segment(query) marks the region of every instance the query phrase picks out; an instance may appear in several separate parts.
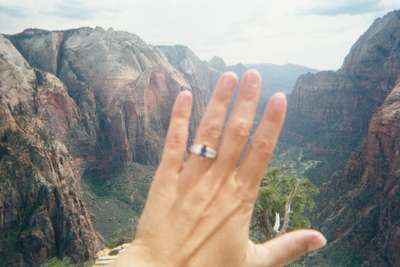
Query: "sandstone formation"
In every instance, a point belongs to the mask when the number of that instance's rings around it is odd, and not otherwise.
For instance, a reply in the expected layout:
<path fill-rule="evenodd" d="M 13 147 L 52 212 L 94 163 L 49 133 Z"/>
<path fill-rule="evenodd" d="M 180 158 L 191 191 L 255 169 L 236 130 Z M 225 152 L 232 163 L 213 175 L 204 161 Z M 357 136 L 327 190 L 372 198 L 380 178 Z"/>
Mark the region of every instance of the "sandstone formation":
<path fill-rule="evenodd" d="M 382 104 L 385 98 L 394 86 L 400 73 L 400 11 L 394 11 L 381 18 L 376 20 L 363 36 L 355 44 L 346 58 L 341 69 L 337 72 L 327 71 L 301 76 L 298 80 L 294 90 L 289 99 L 289 106 L 288 115 L 280 147 L 284 150 L 297 148 L 303 153 L 305 160 L 318 160 L 323 163 L 305 173 L 318 183 L 327 179 L 334 171 L 341 168 L 353 150 L 358 149 L 363 139 L 367 135 L 368 124 L 374 111 Z"/>
<path fill-rule="evenodd" d="M 317 219 L 321 224 L 320 228 L 327 236 L 331 243 L 318 259 L 324 258 L 329 266 L 400 266 L 400 154 L 400 82 L 387 97 L 384 103 L 373 116 L 370 123 L 367 137 L 361 151 L 353 154 L 347 163 L 344 171 L 332 177 L 321 189 L 322 199 L 321 207 Z"/>
<path fill-rule="evenodd" d="M 83 193 L 93 214 L 88 213 L 81 198 L 81 176 L 88 185 L 103 183 L 114 185 L 123 180 L 119 174 L 132 169 L 133 163 L 156 165 L 162 152 L 163 141 L 169 122 L 169 116 L 175 96 L 183 89 L 191 90 L 194 96 L 193 115 L 191 125 L 191 137 L 204 109 L 210 92 L 220 72 L 198 58 L 187 48 L 178 46 L 157 48 L 147 44 L 134 34 L 99 28 L 81 28 L 73 30 L 51 32 L 37 29 L 29 29 L 19 34 L 1 37 L 1 102 L 0 127 L 2 136 L 0 166 L 0 226 L 3 234 L 0 244 L 0 265 L 11 262 L 13 266 L 37 266 L 52 257 L 70 256 L 76 262 L 82 262 L 91 258 L 99 247 L 99 239 L 92 226 L 91 218 L 101 230 L 111 221 L 103 221 L 105 212 L 101 210 L 108 202 L 96 201 L 98 187 L 88 188 Z M 140 189 L 134 187 L 142 182 L 134 178 L 118 203 L 126 206 L 133 215 L 139 213 L 145 199 L 130 196 Z M 145 179 L 140 193 L 145 196 L 149 181 Z M 146 177 L 134 173 L 129 176 Z M 126 224 L 131 223 L 131 218 L 127 218 Z M 109 227 L 114 230 L 120 226 Z"/>
<path fill-rule="evenodd" d="M 76 262 L 82 262 L 92 257 L 101 244 L 91 222 L 108 238 L 124 225 L 134 221 L 130 216 L 140 212 L 153 169 L 160 159 L 164 138 L 169 122 L 169 115 L 175 96 L 183 89 L 191 90 L 194 96 L 194 103 L 190 134 L 192 138 L 213 86 L 220 72 L 229 69 L 242 73 L 250 66 L 245 65 L 227 66 L 219 57 L 206 62 L 199 59 L 189 48 L 182 46 L 150 46 L 134 34 L 99 28 L 82 28 L 64 31 L 50 31 L 30 29 L 18 34 L 0 38 L 0 266 L 37 266 L 49 258 L 69 256 Z M 306 74 L 299 78 L 289 99 L 288 118 L 276 158 L 286 161 L 288 156 L 305 162 L 304 172 L 322 186 L 317 216 L 314 220 L 327 235 L 331 243 L 323 253 L 316 256 L 317 264 L 328 262 L 332 266 L 399 266 L 399 187 L 400 85 L 396 86 L 400 77 L 400 11 L 394 11 L 375 22 L 353 47 L 340 70 Z M 270 71 L 264 79 L 267 87 L 274 78 Z M 264 88 L 262 105 L 272 91 Z M 85 208 L 86 203 L 91 209 L 92 215 Z M 251 67 L 267 68 L 259 65 Z"/>
<path fill-rule="evenodd" d="M 98 237 L 91 223 L 89 214 L 81 199 L 80 186 L 80 175 L 68 150 L 63 142 L 68 134 L 68 130 L 78 123 L 78 108 L 69 96 L 65 87 L 55 76 L 32 68 L 8 40 L 0 35 L 0 202 L 0 266 L 37 266 L 52 257 L 62 257 L 67 255 L 75 261 L 85 261 L 93 257 L 100 246 Z"/>
<path fill-rule="evenodd" d="M 148 45 L 137 36 L 129 33 L 99 28 L 94 29 L 88 28 L 56 32 L 31 29 L 9 37 L 21 53 L 33 67 L 52 73 L 65 83 L 69 94 L 77 104 L 80 116 L 80 129 L 76 129 L 77 143 L 74 153 L 85 161 L 93 160 L 96 166 L 101 161 L 104 166 L 119 165 L 132 161 L 144 164 L 156 164 L 159 159 L 173 101 L 178 92 L 184 89 L 192 90 L 195 98 L 192 131 L 205 107 L 206 101 L 218 73 L 199 60 L 189 49 L 181 47 L 155 47 Z M 162 53 L 160 49 L 170 53 Z"/>
<path fill-rule="evenodd" d="M 337 72 L 327 71 L 301 76 L 298 80 L 294 90 L 289 99 L 289 110 L 285 128 L 277 156 L 284 162 L 294 150 L 295 160 L 315 162 L 304 168 L 305 174 L 322 187 L 313 216 L 313 224 L 326 234 L 329 242 L 327 248 L 309 260 L 309 266 L 399 266 L 400 216 L 400 184 L 399 180 L 400 152 L 399 142 L 400 130 L 400 11 L 394 11 L 377 20 L 355 44 L 346 58 L 342 67 Z"/>

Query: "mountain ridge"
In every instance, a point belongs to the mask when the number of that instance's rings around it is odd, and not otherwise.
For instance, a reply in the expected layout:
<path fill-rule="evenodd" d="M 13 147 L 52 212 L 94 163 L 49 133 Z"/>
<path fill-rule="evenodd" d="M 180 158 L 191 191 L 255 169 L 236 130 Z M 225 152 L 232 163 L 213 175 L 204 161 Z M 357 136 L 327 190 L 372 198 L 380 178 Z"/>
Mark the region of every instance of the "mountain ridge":
<path fill-rule="evenodd" d="M 222 59 L 214 58 L 209 62 L 201 60 L 186 46 L 151 46 L 134 34 L 108 29 L 84 27 L 65 31 L 52 31 L 29 29 L 19 34 L 0 37 L 0 74 L 5 76 L 0 82 L 0 131 L 1 135 L 0 150 L 0 228 L 9 234 L 0 245 L 0 259 L 4 260 L 5 248 L 15 249 L 12 263 L 21 266 L 38 266 L 51 256 L 71 256 L 75 262 L 82 262 L 92 257 L 100 245 L 100 239 L 92 225 L 101 230 L 108 242 L 122 225 L 135 222 L 142 206 L 151 177 L 148 173 L 158 163 L 173 101 L 176 95 L 183 89 L 191 90 L 194 96 L 193 119 L 190 126 L 191 140 L 218 75 L 223 71 L 235 67 L 225 65 Z M 400 187 L 396 179 L 397 169 L 387 172 L 386 166 L 397 166 L 400 157 L 394 149 L 398 135 L 398 80 L 400 72 L 400 11 L 395 11 L 376 21 L 354 45 L 340 70 L 305 74 L 299 77 L 289 98 L 288 118 L 276 156 L 281 158 L 293 152 L 302 161 L 318 163 L 304 168 L 305 174 L 321 185 L 320 203 L 314 222 L 325 232 L 332 243 L 321 255 L 317 264 L 342 258 L 342 266 L 395 266 L 400 262 L 395 253 L 398 247 L 387 236 L 397 237 L 398 212 L 393 209 Z M 23 173 L 14 173 L 8 166 L 14 157 L 19 166 Z M 337 254 L 331 252 L 342 246 L 355 254 L 352 259 L 343 251 Z M 382 244 L 388 244 L 378 256 L 374 258 L 373 251 Z M 371 230 L 369 222 L 376 222 L 382 231 Z M 122 236 L 132 235 L 133 229 L 123 229 Z M 247 65 L 237 65 L 239 74 L 247 69 Z M 389 194 L 391 201 L 383 201 L 382 192 Z M 27 186 L 19 188 L 13 181 L 22 181 Z M 54 239 L 46 239 L 46 231 L 53 233 Z M 356 213 L 357 223 L 348 221 Z M 30 179 L 41 186 L 32 188 Z M 117 208 L 109 215 L 103 211 Z M 371 172 L 380 178 L 374 182 Z M 342 218 L 333 223 L 328 218 Z M 264 89 L 265 97 L 273 93 Z M 370 243 L 365 247 L 359 239 Z M 352 246 L 366 251 L 351 250 Z M 363 227 L 369 230 L 368 235 L 363 232 Z M 81 225 L 84 230 L 81 234 L 78 230 Z M 118 196 L 115 189 L 122 189 Z M 104 229 L 108 222 L 112 227 Z M 345 200 L 337 196 L 338 191 Z M 25 143 L 30 150 L 24 149 Z"/>
<path fill-rule="evenodd" d="M 360 148 L 363 139 L 367 134 L 368 125 L 374 111 L 379 107 L 395 85 L 400 73 L 400 55 L 399 51 L 400 27 L 399 11 L 394 11 L 385 16 L 377 23 L 363 34 L 351 50 L 341 69 L 337 71 L 324 71 L 313 74 L 308 74 L 300 76 L 297 81 L 294 89 L 289 98 L 288 114 L 286 124 L 282 134 L 280 145 L 281 149 L 300 148 L 304 153 L 306 159 L 311 161 L 318 160 L 328 163 L 319 165 L 306 173 L 317 183 L 329 177 L 335 170 L 344 166 L 352 151 Z M 369 53 L 357 53 L 360 49 Z"/>
<path fill-rule="evenodd" d="M 397 170 L 400 158 L 398 144 L 400 119 L 399 114 L 400 48 L 400 11 L 393 11 L 376 21 L 356 42 L 345 59 L 342 68 L 337 71 L 327 71 L 300 76 L 290 97 L 288 115 L 278 154 L 282 152 L 286 158 L 290 151 L 308 166 L 303 173 L 320 186 L 320 194 L 316 202 L 317 206 L 312 216 L 313 223 L 327 236 L 328 244 L 326 248 L 307 261 L 310 266 L 368 266 L 398 266 L 400 263 L 398 255 L 400 212 L 397 208 L 400 194 L 400 183 Z"/>
<path fill-rule="evenodd" d="M 88 212 L 81 198 L 79 172 L 70 153 L 62 141 L 67 129 L 76 122 L 76 108 L 62 83 L 55 76 L 32 69 L 10 42 L 0 34 L 0 103 L 0 137 L 0 236 L 0 266 L 33 266 L 52 257 L 70 256 L 74 261 L 82 262 L 91 259 L 100 247 L 100 239 L 95 232 Z M 50 134 L 53 129 L 59 138 L 53 139 Z"/>

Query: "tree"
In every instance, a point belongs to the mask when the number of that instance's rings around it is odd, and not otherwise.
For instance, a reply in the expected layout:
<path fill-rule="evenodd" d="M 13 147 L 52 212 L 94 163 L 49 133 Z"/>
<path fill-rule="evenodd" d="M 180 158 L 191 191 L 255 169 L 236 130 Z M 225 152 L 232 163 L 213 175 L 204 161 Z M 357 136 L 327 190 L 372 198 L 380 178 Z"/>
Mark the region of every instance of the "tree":
<path fill-rule="evenodd" d="M 293 229 L 308 227 L 310 226 L 310 222 L 306 216 L 307 212 L 312 210 L 315 205 L 314 198 L 318 191 L 317 187 L 310 182 L 307 178 L 288 175 L 273 167 L 267 172 L 263 178 L 261 185 L 253 216 L 252 229 L 252 235 L 254 239 L 260 241 L 269 239 Z"/>

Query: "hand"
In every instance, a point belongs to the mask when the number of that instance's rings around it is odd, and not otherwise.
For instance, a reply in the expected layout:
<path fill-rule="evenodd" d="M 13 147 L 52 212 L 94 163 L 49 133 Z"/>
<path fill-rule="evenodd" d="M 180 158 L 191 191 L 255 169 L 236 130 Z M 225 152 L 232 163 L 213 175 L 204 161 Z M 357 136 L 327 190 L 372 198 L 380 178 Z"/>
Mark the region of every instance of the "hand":
<path fill-rule="evenodd" d="M 215 160 L 191 154 L 185 163 L 184 158 L 187 145 L 189 120 L 192 107 L 192 94 L 187 90 L 178 95 L 172 112 L 170 125 L 161 162 L 154 178 L 145 207 L 137 229 L 136 237 L 129 249 L 122 254 L 113 265 L 120 267 L 257 267 L 282 266 L 302 255 L 325 245 L 326 240 L 320 233 L 312 230 L 300 230 L 289 233 L 262 244 L 255 244 L 249 240 L 249 227 L 258 189 L 267 164 L 271 158 L 284 121 L 286 110 L 286 100 L 284 95 L 279 93 L 271 97 L 262 120 L 244 156 L 238 165 L 242 153 L 248 140 L 260 95 L 261 81 L 260 75 L 254 69 L 245 73 L 241 82 L 239 95 L 231 115 L 224 130 L 225 117 L 238 79 L 233 72 L 224 73 L 220 78 L 197 132 L 194 143 L 207 145 L 219 152 Z"/>

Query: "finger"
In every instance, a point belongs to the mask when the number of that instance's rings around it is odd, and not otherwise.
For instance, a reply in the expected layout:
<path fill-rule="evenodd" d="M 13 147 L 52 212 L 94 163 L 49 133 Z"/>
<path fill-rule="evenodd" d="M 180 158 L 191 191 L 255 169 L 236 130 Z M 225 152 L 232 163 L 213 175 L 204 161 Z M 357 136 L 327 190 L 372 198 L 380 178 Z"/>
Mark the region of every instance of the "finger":
<path fill-rule="evenodd" d="M 227 111 L 233 92 L 237 84 L 237 77 L 235 73 L 231 72 L 226 72 L 220 77 L 218 81 L 212 97 L 209 103 L 206 111 L 201 121 L 195 137 L 194 144 L 202 144 L 207 146 L 216 150 L 224 124 Z M 185 167 L 188 171 L 189 177 L 196 177 L 208 168 L 212 161 L 213 160 L 192 154 L 185 164 Z M 187 181 L 191 179 L 187 179 L 186 175 L 183 175 Z"/>
<path fill-rule="evenodd" d="M 283 266 L 310 252 L 321 248 L 326 245 L 326 238 L 320 233 L 313 230 L 298 230 L 283 235 L 259 245 L 255 245 L 249 256 L 249 266 L 255 267 L 276 266 Z"/>
<path fill-rule="evenodd" d="M 267 105 L 263 118 L 243 159 L 239 167 L 237 175 L 238 182 L 245 191 L 249 192 L 249 194 L 255 198 L 257 193 L 261 178 L 262 178 L 267 164 L 272 157 L 276 145 L 284 122 L 286 112 L 287 104 L 285 95 L 281 93 L 277 93 L 271 97 Z"/>
<path fill-rule="evenodd" d="M 238 98 L 233 111 L 223 135 L 217 158 L 213 167 L 220 172 L 225 173 L 235 168 L 236 163 L 239 159 L 244 146 L 246 144 L 252 125 L 257 105 L 260 95 L 261 78 L 259 74 L 256 70 L 249 70 L 244 75 L 241 84 Z"/>
<path fill-rule="evenodd" d="M 172 110 L 170 123 L 166 138 L 162 157 L 159 169 L 165 170 L 166 172 L 174 171 L 178 172 L 182 166 L 186 149 L 188 136 L 188 131 L 190 115 L 192 107 L 192 96 L 191 92 L 186 90 L 179 93 L 177 97 Z"/>

